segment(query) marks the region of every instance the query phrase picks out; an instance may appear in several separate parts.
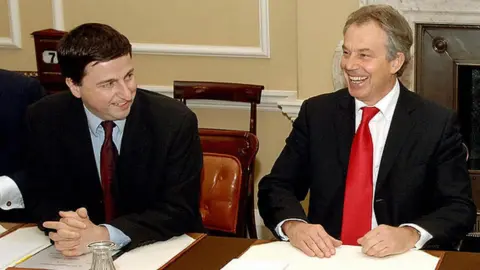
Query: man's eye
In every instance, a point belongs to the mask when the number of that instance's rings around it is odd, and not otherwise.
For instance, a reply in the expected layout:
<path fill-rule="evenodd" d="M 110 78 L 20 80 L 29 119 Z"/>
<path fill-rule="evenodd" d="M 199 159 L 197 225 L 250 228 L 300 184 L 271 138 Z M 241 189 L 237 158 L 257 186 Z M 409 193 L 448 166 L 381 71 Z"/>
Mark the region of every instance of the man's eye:
<path fill-rule="evenodd" d="M 99 87 L 104 88 L 112 88 L 114 86 L 114 82 L 108 82 L 103 84 Z"/>

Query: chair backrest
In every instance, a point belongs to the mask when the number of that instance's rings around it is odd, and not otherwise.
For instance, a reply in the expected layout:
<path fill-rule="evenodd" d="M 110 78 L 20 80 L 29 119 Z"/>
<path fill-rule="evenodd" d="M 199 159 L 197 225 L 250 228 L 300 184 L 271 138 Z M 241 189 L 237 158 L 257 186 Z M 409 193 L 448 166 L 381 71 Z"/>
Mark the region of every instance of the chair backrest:
<path fill-rule="evenodd" d="M 199 134 L 201 141 L 203 152 L 219 153 L 231 155 L 239 159 L 241 163 L 244 176 L 248 176 L 250 172 L 249 169 L 254 162 L 257 153 L 259 148 L 259 144 L 257 136 L 247 131 L 246 131 L 215 129 L 211 129 L 199 128 Z"/>
<path fill-rule="evenodd" d="M 218 231 L 235 234 L 240 230 L 241 222 L 238 221 L 242 219 L 240 215 L 242 208 L 242 183 L 243 179 L 241 165 L 240 161 L 235 157 L 231 155 L 203 152 L 203 170 L 201 188 L 201 193 L 200 210 L 204 226 L 208 229 Z"/>
<path fill-rule="evenodd" d="M 265 86 L 257 85 L 236 83 L 216 82 L 192 81 L 174 81 L 173 85 L 174 91 L 174 98 L 180 100 L 185 104 L 187 99 L 199 99 L 218 100 L 250 103 L 250 132 L 256 135 L 256 106 L 261 102 L 261 93 Z"/>

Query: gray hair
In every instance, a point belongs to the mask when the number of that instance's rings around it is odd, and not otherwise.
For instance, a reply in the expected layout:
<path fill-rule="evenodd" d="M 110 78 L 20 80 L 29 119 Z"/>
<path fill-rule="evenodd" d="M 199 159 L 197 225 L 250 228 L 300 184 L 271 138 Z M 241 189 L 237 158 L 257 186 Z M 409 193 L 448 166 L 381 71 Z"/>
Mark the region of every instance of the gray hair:
<path fill-rule="evenodd" d="M 401 76 L 406 67 L 411 59 L 411 54 L 410 49 L 413 43 L 413 37 L 412 30 L 405 18 L 395 9 L 388 5 L 368 5 L 362 7 L 349 15 L 347 20 L 343 29 L 343 34 L 345 34 L 349 27 L 353 24 L 360 25 L 372 21 L 378 24 L 385 32 L 387 36 L 387 60 L 391 61 L 397 58 L 397 53 L 401 53 L 405 55 L 405 60 L 401 68 L 397 72 L 397 76 Z"/>

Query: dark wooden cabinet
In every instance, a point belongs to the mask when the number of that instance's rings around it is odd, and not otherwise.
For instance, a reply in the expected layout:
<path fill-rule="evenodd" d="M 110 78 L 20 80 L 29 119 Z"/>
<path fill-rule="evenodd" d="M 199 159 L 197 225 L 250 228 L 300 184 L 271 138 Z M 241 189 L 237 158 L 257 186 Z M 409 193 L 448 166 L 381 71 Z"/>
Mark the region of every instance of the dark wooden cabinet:
<path fill-rule="evenodd" d="M 480 211 L 480 78 L 480 51 L 478 47 L 478 38 L 480 34 L 480 25 L 421 24 L 416 24 L 415 59 L 415 92 L 437 103 L 456 111 L 460 125 L 460 130 L 469 152 L 468 166 L 472 182 L 474 202 Z"/>

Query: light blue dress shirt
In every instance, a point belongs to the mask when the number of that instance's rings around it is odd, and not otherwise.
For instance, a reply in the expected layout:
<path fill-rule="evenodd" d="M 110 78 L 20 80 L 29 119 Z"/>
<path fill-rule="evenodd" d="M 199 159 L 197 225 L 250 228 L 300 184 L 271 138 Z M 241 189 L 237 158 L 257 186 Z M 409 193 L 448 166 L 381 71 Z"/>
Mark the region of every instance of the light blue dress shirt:
<path fill-rule="evenodd" d="M 84 109 L 87 117 L 90 134 L 91 139 L 96 163 L 97 169 L 99 175 L 99 179 L 101 179 L 100 172 L 100 154 L 104 139 L 105 135 L 104 129 L 101 125 L 102 119 L 99 118 L 92 113 L 84 106 Z M 115 243 L 118 248 L 120 248 L 126 245 L 131 242 L 131 239 L 120 230 L 110 225 L 106 224 L 100 224 L 106 227 L 108 231 L 110 236 L 110 240 Z M 113 121 L 116 125 L 113 130 L 113 141 L 118 151 L 118 154 L 120 154 L 121 148 L 121 143 L 126 120 Z"/>

